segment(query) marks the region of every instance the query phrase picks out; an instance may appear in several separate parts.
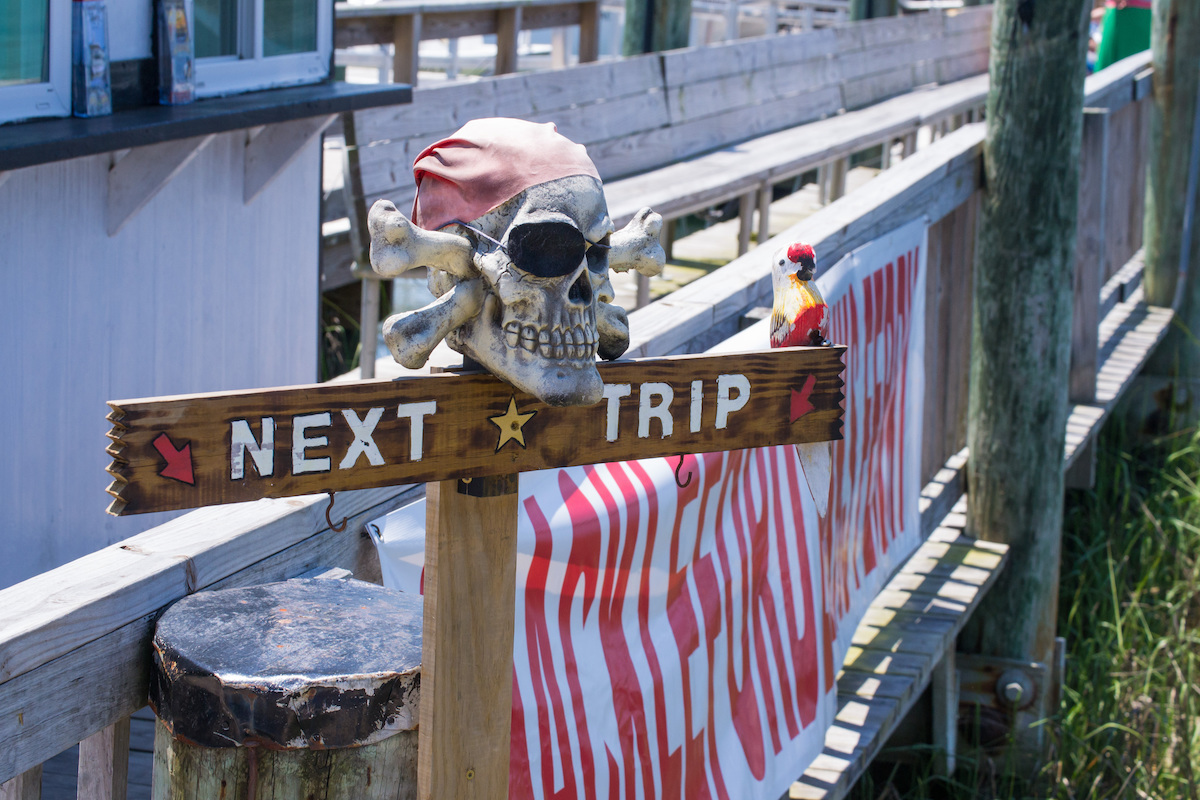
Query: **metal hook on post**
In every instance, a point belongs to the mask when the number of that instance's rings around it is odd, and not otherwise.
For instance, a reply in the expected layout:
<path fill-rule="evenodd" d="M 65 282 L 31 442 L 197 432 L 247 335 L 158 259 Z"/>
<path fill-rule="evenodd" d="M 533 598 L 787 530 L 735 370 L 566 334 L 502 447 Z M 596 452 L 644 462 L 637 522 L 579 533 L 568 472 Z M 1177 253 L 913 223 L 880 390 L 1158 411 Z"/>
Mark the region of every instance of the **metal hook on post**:
<path fill-rule="evenodd" d="M 331 529 L 335 532 L 341 532 L 345 531 L 348 523 L 348 517 L 344 518 L 340 523 L 336 524 L 333 522 L 330 515 L 334 504 L 335 492 L 329 491 L 329 502 L 325 511 L 325 518 Z"/>
<path fill-rule="evenodd" d="M 681 481 L 679 473 L 683 466 L 684 460 L 684 454 L 679 455 L 679 461 L 675 469 L 675 481 L 680 488 L 685 488 L 689 485 L 692 478 L 692 473 L 689 469 L 686 479 Z"/>

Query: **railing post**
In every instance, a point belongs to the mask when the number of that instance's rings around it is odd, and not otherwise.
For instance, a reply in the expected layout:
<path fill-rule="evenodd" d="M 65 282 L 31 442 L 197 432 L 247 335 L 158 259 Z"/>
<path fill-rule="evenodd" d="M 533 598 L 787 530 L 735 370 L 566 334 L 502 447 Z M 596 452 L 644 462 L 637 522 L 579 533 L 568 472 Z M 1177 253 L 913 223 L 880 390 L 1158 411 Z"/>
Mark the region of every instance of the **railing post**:
<path fill-rule="evenodd" d="M 600 4 L 598 0 L 592 0 L 588 2 L 579 3 L 580 23 L 578 58 L 580 64 L 592 62 L 599 60 L 600 30 Z"/>
<path fill-rule="evenodd" d="M 41 785 L 43 768 L 40 764 L 0 785 L 0 800 L 41 800 Z"/>
<path fill-rule="evenodd" d="M 1073 403 L 1091 403 L 1095 402 L 1099 338 L 1099 298 L 1106 253 L 1107 185 L 1109 136 L 1109 111 L 1104 108 L 1085 108 L 1081 148 L 1079 198 L 1073 292 L 1073 306 L 1069 379 L 1069 400 Z M 1088 444 L 1067 473 L 1066 484 L 1072 488 L 1090 488 L 1095 482 L 1095 441 Z"/>
<path fill-rule="evenodd" d="M 522 26 L 522 9 L 518 7 L 498 9 L 496 22 L 497 34 L 497 51 L 494 71 L 496 75 L 508 74 L 516 72 L 518 68 L 518 39 Z"/>
<path fill-rule="evenodd" d="M 421 37 L 422 17 L 420 13 L 395 17 L 394 29 L 393 82 L 410 84 L 415 87 L 418 79 L 419 59 L 419 44 Z"/>
<path fill-rule="evenodd" d="M 80 742 L 78 769 L 78 797 L 88 800 L 126 800 L 129 757 L 130 717 L 127 716 Z"/>

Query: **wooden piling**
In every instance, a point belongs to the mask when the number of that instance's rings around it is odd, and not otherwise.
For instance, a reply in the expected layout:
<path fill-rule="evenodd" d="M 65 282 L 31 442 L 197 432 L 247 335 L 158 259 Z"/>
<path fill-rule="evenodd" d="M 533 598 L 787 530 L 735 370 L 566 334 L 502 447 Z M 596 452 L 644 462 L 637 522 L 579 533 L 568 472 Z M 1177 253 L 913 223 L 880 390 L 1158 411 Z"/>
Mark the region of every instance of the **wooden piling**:
<path fill-rule="evenodd" d="M 961 641 L 969 650 L 988 655 L 1047 662 L 1052 658 L 1055 634 L 1063 494 L 1063 460 L 1071 334 L 1071 319 L 1086 41 L 1087 10 L 1079 3 L 1037 4 L 1005 0 L 995 3 L 987 108 L 988 136 L 984 154 L 985 186 L 975 260 L 968 426 L 969 466 L 969 534 L 1010 545 L 1011 564 L 971 622 Z"/>
<path fill-rule="evenodd" d="M 152 790 L 153 800 L 242 800 L 410 800 L 416 797 L 417 733 L 420 700 L 421 598 L 356 581 L 301 579 L 253 587 L 200 593 L 183 599 L 166 612 L 156 627 L 150 701 L 157 715 Z"/>

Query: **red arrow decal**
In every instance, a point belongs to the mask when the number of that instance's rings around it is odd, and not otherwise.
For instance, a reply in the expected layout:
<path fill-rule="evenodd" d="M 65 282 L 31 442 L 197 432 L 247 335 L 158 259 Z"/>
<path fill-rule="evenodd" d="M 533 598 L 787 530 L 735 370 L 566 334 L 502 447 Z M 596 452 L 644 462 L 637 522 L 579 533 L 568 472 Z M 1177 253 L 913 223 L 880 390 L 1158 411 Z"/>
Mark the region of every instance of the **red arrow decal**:
<path fill-rule="evenodd" d="M 791 389 L 790 415 L 792 424 L 808 413 L 815 409 L 810 400 L 811 395 L 815 385 L 815 376 L 810 374 L 799 391 Z"/>
<path fill-rule="evenodd" d="M 162 477 L 170 478 L 194 486 L 194 475 L 190 449 L 190 443 L 184 444 L 182 448 L 176 449 L 169 436 L 165 433 L 161 433 L 152 443 L 166 461 L 166 465 L 159 473 Z"/>

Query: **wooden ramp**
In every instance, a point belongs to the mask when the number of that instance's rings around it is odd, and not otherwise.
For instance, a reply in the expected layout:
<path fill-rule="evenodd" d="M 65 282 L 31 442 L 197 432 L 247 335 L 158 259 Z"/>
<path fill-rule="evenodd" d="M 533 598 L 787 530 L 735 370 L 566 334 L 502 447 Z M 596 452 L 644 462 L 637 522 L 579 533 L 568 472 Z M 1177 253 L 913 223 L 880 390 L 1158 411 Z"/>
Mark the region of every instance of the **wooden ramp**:
<path fill-rule="evenodd" d="M 935 720 L 954 720 L 958 708 L 954 652 L 956 636 L 1004 566 L 1009 548 L 1004 545 L 976 541 L 963 535 L 966 505 L 964 497 L 873 601 L 856 631 L 838 681 L 838 709 L 834 724 L 826 734 L 824 751 L 790 790 L 789 797 L 810 800 L 843 798 L 932 680 L 934 686 Z"/>

